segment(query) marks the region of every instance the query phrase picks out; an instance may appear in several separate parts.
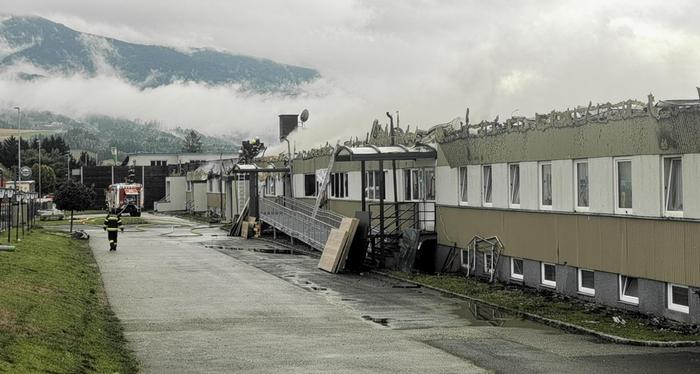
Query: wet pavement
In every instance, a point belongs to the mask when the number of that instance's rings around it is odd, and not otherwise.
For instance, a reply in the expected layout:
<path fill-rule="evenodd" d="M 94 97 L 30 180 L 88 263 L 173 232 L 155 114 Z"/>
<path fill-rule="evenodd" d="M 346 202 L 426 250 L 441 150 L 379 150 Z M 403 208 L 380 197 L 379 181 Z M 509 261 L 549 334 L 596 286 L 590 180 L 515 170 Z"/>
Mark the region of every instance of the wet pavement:
<path fill-rule="evenodd" d="M 319 259 L 306 255 L 290 254 L 287 248 L 269 242 L 226 237 L 223 231 L 174 218 L 158 217 L 159 223 L 135 228 L 122 235 L 117 253 L 106 252 L 101 231 L 91 230 L 91 244 L 102 273 L 109 301 L 125 327 L 126 335 L 142 362 L 145 372 L 414 372 L 586 373 L 615 371 L 621 373 L 697 372 L 700 367 L 700 348 L 657 348 L 626 346 L 602 342 L 592 337 L 567 333 L 413 285 L 373 274 L 329 274 L 316 268 Z"/>

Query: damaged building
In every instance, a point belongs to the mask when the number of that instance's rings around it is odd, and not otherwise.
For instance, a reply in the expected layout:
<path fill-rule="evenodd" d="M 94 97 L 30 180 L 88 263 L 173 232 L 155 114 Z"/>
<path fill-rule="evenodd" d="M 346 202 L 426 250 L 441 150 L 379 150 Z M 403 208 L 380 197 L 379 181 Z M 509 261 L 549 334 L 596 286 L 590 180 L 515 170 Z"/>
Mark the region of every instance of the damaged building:
<path fill-rule="evenodd" d="M 260 183 L 260 219 L 284 231 L 278 217 L 284 214 L 300 214 L 323 205 L 325 219 L 308 213 L 321 226 L 334 229 L 342 217 L 363 217 L 367 222 L 368 247 L 365 260 L 375 266 L 400 267 L 405 260 L 401 241 L 413 235 L 422 257 L 422 270 L 438 272 L 459 271 L 480 278 L 548 290 L 612 306 L 689 323 L 700 323 L 700 160 L 700 100 L 668 100 L 656 102 L 650 95 L 647 102 L 633 101 L 588 106 L 564 111 L 470 124 L 467 119 L 457 119 L 426 131 L 384 127 L 376 123 L 365 136 L 337 145 L 297 152 L 289 164 L 285 155 L 263 161 L 276 171 L 268 174 L 258 165 L 250 178 Z M 242 210 L 233 189 L 241 189 L 238 183 L 222 184 L 230 195 L 224 203 L 238 207 L 226 213 L 230 218 Z M 324 242 L 324 235 L 308 240 L 319 250 Z M 224 177 L 228 180 L 248 180 L 235 171 Z M 291 230 L 289 234 L 303 240 L 305 234 Z"/>

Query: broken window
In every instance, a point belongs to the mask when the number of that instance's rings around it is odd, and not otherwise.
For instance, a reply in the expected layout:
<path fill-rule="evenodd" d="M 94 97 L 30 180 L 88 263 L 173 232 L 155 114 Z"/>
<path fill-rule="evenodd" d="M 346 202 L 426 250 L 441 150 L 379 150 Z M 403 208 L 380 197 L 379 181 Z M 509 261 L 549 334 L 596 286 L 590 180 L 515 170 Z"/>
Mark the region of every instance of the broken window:
<path fill-rule="evenodd" d="M 682 187 L 682 162 L 680 157 L 670 157 L 668 158 L 664 158 L 664 208 L 667 213 L 682 212 L 683 208 Z"/>
<path fill-rule="evenodd" d="M 509 178 L 510 184 L 509 182 L 510 191 L 509 195 L 510 199 L 510 205 L 514 207 L 519 207 L 520 203 L 520 196 L 519 192 L 520 180 L 520 171 L 519 164 L 514 164 L 509 166 Z"/>
<path fill-rule="evenodd" d="M 548 163 L 541 163 L 540 166 L 540 207 L 544 209 L 551 209 L 552 205 L 552 174 L 551 163 L 547 162 Z"/>
<path fill-rule="evenodd" d="M 519 280 L 523 280 L 524 276 L 523 267 L 524 264 L 522 259 L 512 258 L 511 259 L 511 278 L 514 279 Z"/>
<path fill-rule="evenodd" d="M 591 296 L 595 295 L 595 274 L 592 270 L 578 269 L 578 291 L 583 294 Z"/>
<path fill-rule="evenodd" d="M 486 165 L 482 167 L 482 193 L 484 205 L 489 206 L 492 204 L 492 169 L 491 165 Z"/>
<path fill-rule="evenodd" d="M 589 206 L 589 186 L 588 161 L 577 161 L 575 164 L 576 179 L 575 183 L 576 195 L 576 205 L 577 209 L 583 208 L 585 211 Z"/>
<path fill-rule="evenodd" d="M 617 191 L 616 195 L 617 199 L 617 207 L 619 213 L 631 213 L 632 205 L 632 162 L 629 160 L 618 160 L 616 163 L 616 172 L 617 176 L 616 179 Z"/>
<path fill-rule="evenodd" d="M 542 263 L 541 270 L 541 283 L 546 286 L 556 287 L 556 267 L 554 264 L 546 263 Z"/>
<path fill-rule="evenodd" d="M 314 174 L 305 174 L 304 177 L 304 196 L 315 196 L 316 194 L 316 175 Z"/>
<path fill-rule="evenodd" d="M 639 304 L 638 280 L 637 278 L 620 275 L 619 280 L 620 300 L 626 302 L 635 304 Z"/>
<path fill-rule="evenodd" d="M 688 287 L 672 284 L 669 283 L 667 286 L 668 302 L 668 307 L 669 309 L 685 313 L 689 313 L 689 291 Z"/>
<path fill-rule="evenodd" d="M 467 203 L 468 201 L 468 186 L 467 171 L 467 167 L 460 167 L 459 170 L 460 175 L 459 179 L 460 197 L 460 202 L 463 203 Z"/>

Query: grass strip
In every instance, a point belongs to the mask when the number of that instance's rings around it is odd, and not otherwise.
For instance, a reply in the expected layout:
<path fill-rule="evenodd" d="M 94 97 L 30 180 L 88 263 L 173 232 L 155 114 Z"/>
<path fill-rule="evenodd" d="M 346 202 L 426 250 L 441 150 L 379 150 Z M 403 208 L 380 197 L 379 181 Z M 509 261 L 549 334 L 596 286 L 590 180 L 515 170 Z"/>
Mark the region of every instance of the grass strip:
<path fill-rule="evenodd" d="M 594 302 L 588 302 L 552 292 L 533 289 L 514 285 L 492 284 L 461 276 L 447 275 L 410 274 L 401 272 L 390 272 L 392 276 L 452 292 L 457 294 L 484 301 L 509 309 L 575 325 L 603 333 L 628 339 L 665 342 L 680 341 L 700 341 L 697 327 L 681 324 L 658 317 L 653 317 L 638 313 L 607 307 Z M 624 319 L 625 324 L 613 322 L 613 316 Z"/>
<path fill-rule="evenodd" d="M 55 235 L 42 230 L 35 230 L 18 243 L 16 252 L 0 252 L 0 372 L 25 373 L 47 372 L 62 373 L 104 372 L 113 373 L 133 373 L 138 371 L 138 366 L 133 354 L 127 347 L 121 326 L 108 305 L 96 263 L 86 242 L 73 240 L 63 235 Z"/>

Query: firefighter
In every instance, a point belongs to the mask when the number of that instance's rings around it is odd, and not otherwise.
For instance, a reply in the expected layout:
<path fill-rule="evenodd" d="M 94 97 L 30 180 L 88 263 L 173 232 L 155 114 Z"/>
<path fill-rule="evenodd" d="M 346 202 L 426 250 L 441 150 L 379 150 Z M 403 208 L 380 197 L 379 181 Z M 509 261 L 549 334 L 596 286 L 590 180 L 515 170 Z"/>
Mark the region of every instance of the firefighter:
<path fill-rule="evenodd" d="M 121 218 L 121 214 L 118 214 L 115 216 L 110 213 L 109 212 L 104 221 L 103 230 L 107 231 L 110 247 L 109 251 L 116 251 L 117 247 L 117 242 L 118 232 L 121 228 L 122 233 L 124 231 L 123 224 Z"/>

